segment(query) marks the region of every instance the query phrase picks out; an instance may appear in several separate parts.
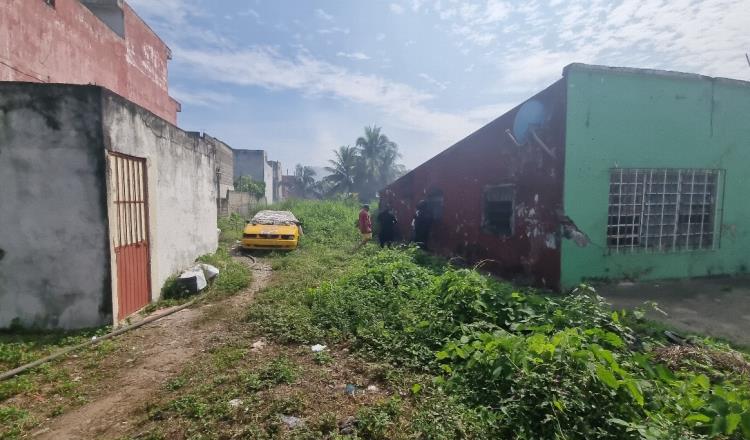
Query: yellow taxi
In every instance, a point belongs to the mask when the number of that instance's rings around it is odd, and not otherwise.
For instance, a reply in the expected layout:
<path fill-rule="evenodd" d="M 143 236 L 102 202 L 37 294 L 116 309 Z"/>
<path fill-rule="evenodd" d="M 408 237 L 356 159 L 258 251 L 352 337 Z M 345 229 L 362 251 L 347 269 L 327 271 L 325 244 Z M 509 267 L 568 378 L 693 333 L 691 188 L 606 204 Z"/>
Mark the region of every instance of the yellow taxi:
<path fill-rule="evenodd" d="M 297 248 L 302 231 L 299 220 L 290 211 L 278 211 L 264 210 L 259 212 L 250 220 L 245 224 L 241 241 L 241 248 L 248 250 L 256 250 L 260 249 L 267 250 L 293 250 Z"/>

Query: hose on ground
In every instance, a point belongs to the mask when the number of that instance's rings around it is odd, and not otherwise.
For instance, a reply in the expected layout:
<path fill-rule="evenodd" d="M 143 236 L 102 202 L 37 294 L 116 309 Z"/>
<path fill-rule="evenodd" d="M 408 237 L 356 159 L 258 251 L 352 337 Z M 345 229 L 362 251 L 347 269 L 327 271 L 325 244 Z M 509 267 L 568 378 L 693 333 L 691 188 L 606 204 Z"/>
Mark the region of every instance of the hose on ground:
<path fill-rule="evenodd" d="M 127 332 L 182 310 L 195 303 L 195 302 L 203 296 L 201 294 L 188 302 L 166 312 L 146 318 L 142 321 L 116 330 L 104 335 L 73 346 L 62 349 L 52 354 L 37 360 L 18 367 L 0 374 L 0 381 L 4 381 L 29 370 L 66 355 L 72 352 L 88 346 L 97 344 L 102 341 L 109 339 Z"/>

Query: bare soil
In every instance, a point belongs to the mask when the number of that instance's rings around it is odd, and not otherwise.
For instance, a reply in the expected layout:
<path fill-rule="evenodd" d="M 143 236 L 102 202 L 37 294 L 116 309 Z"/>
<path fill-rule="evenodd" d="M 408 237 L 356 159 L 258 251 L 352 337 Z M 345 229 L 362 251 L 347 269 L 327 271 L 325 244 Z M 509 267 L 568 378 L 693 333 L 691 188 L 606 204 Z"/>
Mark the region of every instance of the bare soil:
<path fill-rule="evenodd" d="M 205 351 L 209 345 L 231 334 L 232 322 L 237 322 L 238 316 L 253 299 L 255 293 L 267 285 L 272 274 L 270 265 L 263 263 L 254 263 L 248 258 L 239 257 L 252 267 L 252 285 L 244 291 L 221 301 L 184 309 L 119 337 L 119 343 L 123 348 L 108 367 L 110 379 L 102 382 L 96 395 L 90 397 L 87 403 L 76 409 L 42 423 L 32 435 L 33 438 L 61 440 L 70 439 L 119 438 L 131 430 L 130 421 L 132 412 L 141 407 L 171 379 L 181 371 L 184 365 Z M 154 313 L 165 313 L 168 308 Z"/>

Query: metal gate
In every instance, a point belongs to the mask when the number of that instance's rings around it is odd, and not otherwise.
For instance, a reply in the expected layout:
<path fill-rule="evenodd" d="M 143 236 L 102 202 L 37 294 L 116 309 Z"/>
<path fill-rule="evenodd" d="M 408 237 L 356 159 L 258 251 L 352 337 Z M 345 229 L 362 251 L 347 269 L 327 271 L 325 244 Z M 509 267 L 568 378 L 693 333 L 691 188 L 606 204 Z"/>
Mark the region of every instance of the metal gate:
<path fill-rule="evenodd" d="M 108 162 L 112 184 L 110 189 L 114 212 L 110 214 L 110 223 L 115 251 L 117 278 L 118 321 L 137 311 L 150 302 L 150 267 L 148 221 L 148 197 L 146 185 L 146 160 L 114 153 L 108 153 Z"/>

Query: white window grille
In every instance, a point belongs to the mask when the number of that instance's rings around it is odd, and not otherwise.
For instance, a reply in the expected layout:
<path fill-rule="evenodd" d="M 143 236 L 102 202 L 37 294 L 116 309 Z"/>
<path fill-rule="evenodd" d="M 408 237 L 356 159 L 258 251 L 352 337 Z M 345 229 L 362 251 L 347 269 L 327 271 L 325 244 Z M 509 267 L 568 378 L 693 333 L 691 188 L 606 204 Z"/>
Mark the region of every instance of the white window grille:
<path fill-rule="evenodd" d="M 617 168 L 610 171 L 609 209 L 607 233 L 607 244 L 610 250 L 617 253 L 628 251 L 648 250 L 664 252 L 687 250 L 714 249 L 719 243 L 716 236 L 717 196 L 722 170 L 708 169 L 629 169 Z"/>

